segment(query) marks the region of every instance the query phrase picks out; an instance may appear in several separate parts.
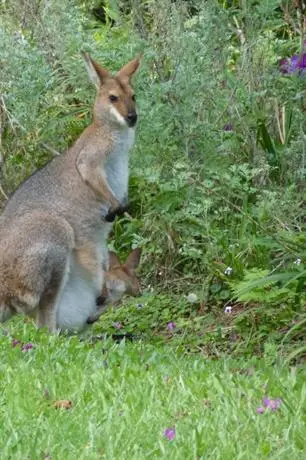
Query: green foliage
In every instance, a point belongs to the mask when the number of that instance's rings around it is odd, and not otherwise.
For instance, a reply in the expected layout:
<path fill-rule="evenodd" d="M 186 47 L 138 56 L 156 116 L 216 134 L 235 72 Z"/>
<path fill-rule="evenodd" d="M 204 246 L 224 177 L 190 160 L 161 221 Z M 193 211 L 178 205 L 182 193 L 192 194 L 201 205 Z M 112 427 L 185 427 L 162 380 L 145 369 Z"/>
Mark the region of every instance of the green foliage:
<path fill-rule="evenodd" d="M 306 277 L 306 271 L 304 270 L 298 273 L 293 271 L 279 274 L 269 275 L 267 270 L 263 270 L 253 269 L 246 273 L 244 280 L 236 283 L 234 283 L 234 294 L 240 302 L 258 302 L 266 304 L 273 304 L 277 305 L 282 302 L 294 303 L 296 299 L 296 290 L 305 285 Z M 299 298 L 302 303 L 306 301 L 305 294 Z M 298 283 L 300 279 L 302 283 Z"/>
<path fill-rule="evenodd" d="M 301 43 L 304 35 L 301 9 L 280 1 L 182 1 L 158 0 L 104 1 L 105 23 L 97 22 L 92 13 L 92 8 L 101 6 L 102 2 L 74 0 L 67 2 L 53 0 L 48 2 L 12 0 L 1 4 L 0 32 L 1 146 L 0 164 L 1 184 L 7 192 L 12 191 L 23 178 L 50 158 L 52 149 L 63 152 L 89 122 L 94 90 L 90 87 L 80 55 L 80 49 L 88 51 L 112 70 L 116 70 L 137 52 L 144 51 L 143 67 L 135 82 L 140 117 L 136 145 L 131 160 L 130 198 L 132 219 L 124 218 L 116 222 L 112 244 L 118 252 L 127 253 L 131 246 L 143 246 L 142 275 L 144 289 L 153 286 L 159 296 L 150 298 L 147 308 L 109 312 L 99 326 L 111 331 L 113 321 L 122 321 L 128 316 L 128 328 L 135 332 L 154 330 L 157 336 L 167 321 L 175 321 L 187 329 L 182 344 L 195 340 L 194 350 L 204 342 L 197 330 L 203 328 L 216 331 L 206 341 L 222 343 L 228 348 L 228 334 L 237 333 L 245 342 L 234 347 L 251 351 L 273 331 L 292 326 L 292 322 L 304 314 L 305 287 L 305 76 L 299 74 L 285 75 L 280 72 L 279 60 L 301 52 Z M 214 314 L 205 315 L 193 310 L 184 299 L 189 292 L 195 292 L 207 309 L 214 308 Z M 223 315 L 225 305 L 234 305 L 247 304 L 228 326 Z M 174 341 L 183 334 L 174 333 L 170 338 Z"/>

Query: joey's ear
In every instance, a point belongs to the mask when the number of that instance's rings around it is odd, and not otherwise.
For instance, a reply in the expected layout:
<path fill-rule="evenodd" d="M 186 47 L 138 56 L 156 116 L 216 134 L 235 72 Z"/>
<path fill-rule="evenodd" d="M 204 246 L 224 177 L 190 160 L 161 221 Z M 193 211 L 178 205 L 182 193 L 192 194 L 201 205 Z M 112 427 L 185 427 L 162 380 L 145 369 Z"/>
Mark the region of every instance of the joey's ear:
<path fill-rule="evenodd" d="M 106 79 L 111 77 L 111 74 L 108 72 L 109 71 L 98 64 L 92 59 L 88 53 L 82 52 L 82 56 L 83 56 L 88 74 L 91 81 L 95 86 L 97 90 L 99 89 Z"/>
<path fill-rule="evenodd" d="M 135 74 L 139 67 L 142 59 L 142 55 L 139 55 L 125 65 L 117 72 L 116 77 L 120 79 L 124 83 L 128 83 L 131 77 Z"/>
<path fill-rule="evenodd" d="M 130 269 L 135 270 L 136 270 L 139 265 L 140 261 L 141 253 L 141 248 L 135 248 L 135 249 L 131 251 L 131 252 L 127 258 L 126 263 L 125 261 L 125 266 Z"/>
<path fill-rule="evenodd" d="M 110 270 L 115 266 L 117 266 L 121 264 L 120 260 L 116 253 L 112 251 L 109 251 L 109 270 Z"/>

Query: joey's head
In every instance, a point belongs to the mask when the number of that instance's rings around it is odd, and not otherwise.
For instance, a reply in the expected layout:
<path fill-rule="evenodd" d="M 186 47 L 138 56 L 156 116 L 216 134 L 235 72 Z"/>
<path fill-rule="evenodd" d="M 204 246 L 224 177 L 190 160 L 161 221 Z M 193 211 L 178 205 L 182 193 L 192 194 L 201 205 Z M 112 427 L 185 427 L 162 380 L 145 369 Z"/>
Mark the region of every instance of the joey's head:
<path fill-rule="evenodd" d="M 119 127 L 135 127 L 137 120 L 136 103 L 134 91 L 130 85 L 130 81 L 132 77 L 136 72 L 140 64 L 140 58 L 136 58 L 129 62 L 118 71 L 114 76 L 106 69 L 95 62 L 87 53 L 83 53 L 83 55 L 88 73 L 91 80 L 94 84 L 97 90 L 97 94 L 94 106 L 94 117 L 96 121 L 106 122 L 117 125 Z"/>
<path fill-rule="evenodd" d="M 113 251 L 109 251 L 109 269 L 105 274 L 105 279 L 104 294 L 107 299 L 108 303 L 114 302 L 118 302 L 123 295 L 127 295 L 135 297 L 141 294 L 141 287 L 136 272 L 140 262 L 141 252 L 141 248 L 133 249 L 123 264 L 117 256 Z"/>

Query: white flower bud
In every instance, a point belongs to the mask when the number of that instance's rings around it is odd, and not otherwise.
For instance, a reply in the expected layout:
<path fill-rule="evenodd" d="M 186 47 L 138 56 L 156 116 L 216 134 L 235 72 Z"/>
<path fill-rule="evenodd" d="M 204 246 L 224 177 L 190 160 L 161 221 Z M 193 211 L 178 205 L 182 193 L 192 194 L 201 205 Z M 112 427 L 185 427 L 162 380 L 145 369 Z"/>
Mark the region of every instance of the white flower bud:
<path fill-rule="evenodd" d="M 198 300 L 198 298 L 196 294 L 192 293 L 190 293 L 189 295 L 188 293 L 187 300 L 188 302 L 192 303 L 196 303 Z"/>

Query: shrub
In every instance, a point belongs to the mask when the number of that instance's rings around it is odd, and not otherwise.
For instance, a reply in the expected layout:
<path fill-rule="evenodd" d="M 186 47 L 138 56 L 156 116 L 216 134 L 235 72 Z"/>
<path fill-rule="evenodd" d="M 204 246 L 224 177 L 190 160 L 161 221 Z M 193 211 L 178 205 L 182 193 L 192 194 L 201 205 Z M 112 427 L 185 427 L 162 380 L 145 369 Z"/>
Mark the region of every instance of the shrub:
<path fill-rule="evenodd" d="M 89 51 L 111 69 L 117 69 L 137 52 L 144 51 L 143 69 L 137 78 L 136 86 L 140 117 L 136 146 L 132 157 L 130 189 L 132 219 L 124 218 L 116 222 L 112 244 L 119 252 L 129 252 L 130 246 L 142 245 L 144 250 L 142 274 L 145 286 L 151 283 L 158 292 L 180 297 L 193 290 L 205 304 L 223 309 L 226 302 L 239 301 L 278 309 L 280 302 L 290 309 L 292 319 L 304 301 L 305 228 L 303 188 L 305 184 L 305 138 L 304 121 L 305 99 L 305 73 L 303 69 L 285 70 L 280 61 L 303 53 L 303 6 L 285 6 L 282 1 L 261 2 L 134 0 L 130 2 L 104 2 L 105 22 L 98 22 L 92 14 L 94 8 L 101 8 L 100 2 L 62 1 L 38 2 L 14 0 L 1 5 L 0 33 L 1 53 L 1 184 L 7 192 L 13 190 L 22 179 L 52 156 L 52 150 L 62 151 L 72 143 L 88 122 L 93 96 L 79 53 L 81 49 Z M 296 259 L 301 259 L 301 266 L 292 267 Z"/>

